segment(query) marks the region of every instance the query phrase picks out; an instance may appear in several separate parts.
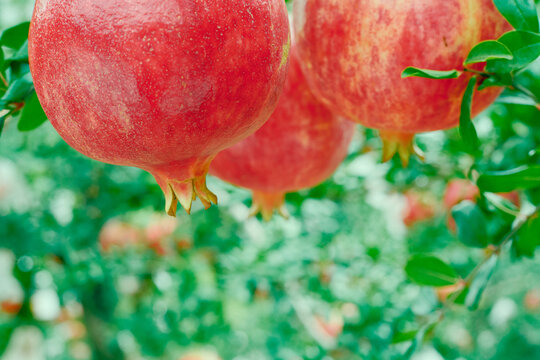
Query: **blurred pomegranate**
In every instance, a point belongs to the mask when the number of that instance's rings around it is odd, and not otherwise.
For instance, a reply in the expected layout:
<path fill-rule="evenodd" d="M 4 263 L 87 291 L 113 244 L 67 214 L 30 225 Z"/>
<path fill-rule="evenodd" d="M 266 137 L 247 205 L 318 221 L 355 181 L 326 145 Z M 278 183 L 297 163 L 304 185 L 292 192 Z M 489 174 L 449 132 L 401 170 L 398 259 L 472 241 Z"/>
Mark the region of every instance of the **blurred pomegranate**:
<path fill-rule="evenodd" d="M 447 210 L 451 210 L 454 206 L 465 200 L 469 200 L 475 202 L 480 195 L 478 187 L 474 184 L 468 180 L 464 179 L 454 179 L 449 182 L 446 188 L 443 201 L 444 205 Z"/>
<path fill-rule="evenodd" d="M 535 289 L 528 291 L 524 298 L 524 305 L 527 310 L 531 312 L 536 312 L 540 310 L 540 290 L 538 289 Z"/>
<path fill-rule="evenodd" d="M 249 189 L 253 191 L 253 213 L 261 213 L 265 220 L 270 220 L 275 210 L 286 217 L 287 213 L 284 205 L 286 193 L 316 186 L 331 176 L 346 156 L 348 148 L 354 133 L 354 124 L 334 114 L 314 97 L 301 70 L 294 44 L 291 50 L 291 62 L 285 87 L 276 109 L 266 124 L 255 133 L 241 142 L 219 153 L 210 167 L 211 173 L 224 181 Z"/>
<path fill-rule="evenodd" d="M 415 191 L 409 191 L 404 194 L 406 202 L 405 206 L 403 210 L 402 217 L 404 223 L 408 228 L 419 222 L 425 221 L 430 219 L 434 217 L 436 212 L 435 210 L 436 206 L 436 202 L 434 198 L 427 193 L 421 194 Z"/>
<path fill-rule="evenodd" d="M 136 244 L 139 240 L 141 235 L 140 230 L 127 223 L 116 220 L 110 220 L 102 228 L 99 235 L 99 242 L 103 251 L 107 252 L 116 247 L 121 248 Z"/>
<path fill-rule="evenodd" d="M 151 222 L 146 228 L 144 232 L 145 234 L 145 240 L 149 248 L 153 249 L 158 255 L 164 255 L 167 253 L 167 249 L 165 245 L 165 241 L 173 234 L 178 225 L 178 221 L 176 218 L 168 217 L 158 217 Z"/>

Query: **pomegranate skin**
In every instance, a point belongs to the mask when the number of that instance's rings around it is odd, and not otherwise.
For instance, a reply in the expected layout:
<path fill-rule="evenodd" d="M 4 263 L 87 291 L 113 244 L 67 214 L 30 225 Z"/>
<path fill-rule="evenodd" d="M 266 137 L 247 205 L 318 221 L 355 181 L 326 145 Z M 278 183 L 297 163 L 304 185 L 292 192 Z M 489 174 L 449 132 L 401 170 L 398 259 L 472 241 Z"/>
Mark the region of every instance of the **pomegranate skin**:
<path fill-rule="evenodd" d="M 305 81 L 295 49 L 294 44 L 291 53 L 289 72 L 283 93 L 274 112 L 266 124 L 254 134 L 234 146 L 219 153 L 211 165 L 210 173 L 225 181 L 241 187 L 253 190 L 254 210 L 262 212 L 264 218 L 268 219 L 276 208 L 283 213 L 283 206 L 285 193 L 315 186 L 330 176 L 344 159 L 354 133 L 354 123 L 337 116 L 315 98 Z"/>
<path fill-rule="evenodd" d="M 268 119 L 278 101 L 287 72 L 290 43 L 287 10 L 282 0 L 187 0 L 183 1 L 167 0 L 38 0 L 35 7 L 29 38 L 29 54 L 31 70 L 39 99 L 51 123 L 68 144 L 88 157 L 111 164 L 139 167 L 153 174 L 166 196 L 166 210 L 171 215 L 175 214 L 178 199 L 189 213 L 192 200 L 197 194 L 207 208 L 216 198 L 206 187 L 205 178 L 210 162 L 216 153 L 250 135 Z"/>
<path fill-rule="evenodd" d="M 461 100 L 471 74 L 466 74 L 458 79 L 446 80 L 434 80 L 418 78 L 401 79 L 401 72 L 408 66 L 439 70 L 461 69 L 469 51 L 480 41 L 496 38 L 510 28 L 503 17 L 498 13 L 491 0 L 298 0 L 294 3 L 295 33 L 303 68 L 309 83 L 317 97 L 334 111 L 367 127 L 379 129 L 386 146 L 385 160 L 398 152 L 404 161 L 412 150 L 411 145 L 415 133 L 446 129 L 458 125 Z M 488 88 L 475 95 L 473 110 L 475 115 L 490 105 L 501 92 L 496 88 Z M 482 69 L 481 65 L 472 68 Z"/>

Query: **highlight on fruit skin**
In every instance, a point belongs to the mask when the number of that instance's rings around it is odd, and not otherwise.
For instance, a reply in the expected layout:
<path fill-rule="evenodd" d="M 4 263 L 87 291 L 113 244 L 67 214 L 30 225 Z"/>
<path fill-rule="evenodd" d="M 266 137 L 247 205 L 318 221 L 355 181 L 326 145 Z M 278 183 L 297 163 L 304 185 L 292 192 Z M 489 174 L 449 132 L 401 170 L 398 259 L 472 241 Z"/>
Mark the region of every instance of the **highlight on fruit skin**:
<path fill-rule="evenodd" d="M 217 155 L 210 168 L 211 174 L 234 185 L 252 190 L 253 194 L 252 215 L 260 212 L 265 220 L 269 220 L 275 211 L 286 217 L 288 216 L 284 203 L 286 193 L 312 187 L 330 177 L 347 155 L 349 145 L 353 137 L 355 124 L 336 115 L 314 97 L 305 80 L 293 44 L 289 71 L 284 90 L 276 109 L 266 124 L 250 137 Z"/>
<path fill-rule="evenodd" d="M 411 66 L 427 69 L 440 70 L 463 69 L 463 63 L 471 49 L 480 41 L 495 39 L 511 28 L 495 7 L 492 0 L 418 0 L 398 1 L 376 0 L 365 1 L 351 0 L 303 0 L 293 2 L 294 30 L 298 52 L 306 78 L 316 97 L 329 106 L 332 111 L 369 128 L 380 130 L 384 144 L 384 161 L 398 154 L 405 165 L 416 151 L 412 145 L 412 136 L 417 133 L 448 129 L 458 125 L 462 98 L 472 74 L 465 74 L 457 79 L 435 80 L 414 77 L 402 79 L 401 75 L 404 69 Z M 501 92 L 499 88 L 491 87 L 475 93 L 472 110 L 475 116 L 492 103 Z M 483 64 L 477 64 L 471 69 L 482 70 Z"/>
<path fill-rule="evenodd" d="M 189 214 L 194 199 L 199 197 L 206 209 L 218 200 L 207 187 L 205 178 L 210 162 L 218 152 L 237 143 L 253 133 L 265 123 L 275 108 L 286 78 L 290 45 L 290 34 L 286 4 L 281 0 L 189 0 L 180 2 L 173 0 L 71 0 L 37 0 L 29 34 L 29 62 L 37 94 L 47 116 L 62 138 L 76 150 L 93 159 L 111 164 L 138 167 L 153 174 L 166 197 L 166 213 L 175 217 L 178 201 Z"/>

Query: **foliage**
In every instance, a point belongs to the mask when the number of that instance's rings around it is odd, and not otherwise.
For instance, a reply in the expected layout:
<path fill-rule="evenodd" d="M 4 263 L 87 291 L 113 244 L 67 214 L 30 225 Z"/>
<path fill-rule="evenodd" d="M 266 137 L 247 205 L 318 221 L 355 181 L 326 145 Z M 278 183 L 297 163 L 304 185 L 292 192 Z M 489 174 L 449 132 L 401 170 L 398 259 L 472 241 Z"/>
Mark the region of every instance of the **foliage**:
<path fill-rule="evenodd" d="M 459 129 L 419 136 L 419 144 L 426 152 L 426 162 L 415 160 L 405 169 L 397 161 L 380 165 L 380 143 L 369 129 L 360 130 L 345 163 L 331 180 L 313 189 L 287 196 L 291 219 L 275 219 L 267 224 L 248 216 L 248 193 L 211 179 L 222 203 L 206 212 L 197 207 L 191 217 L 184 215 L 173 221 L 161 218 L 162 195 L 148 174 L 136 169 L 110 166 L 84 158 L 66 145 L 51 128 L 35 94 L 28 65 L 27 22 L 2 31 L 0 44 L 0 248 L 10 250 L 1 252 L 0 283 L 10 290 L 0 295 L 0 352 L 8 359 L 17 358 L 16 338 L 23 336 L 50 359 L 176 359 L 193 347 L 215 349 L 223 359 L 404 359 L 433 348 L 445 358 L 511 359 L 540 357 L 539 295 L 531 286 L 539 281 L 537 249 L 540 245 L 540 100 L 540 38 L 536 8 L 531 0 L 495 1 L 496 6 L 515 29 L 496 40 L 480 43 L 471 51 L 462 68 L 443 71 L 409 68 L 402 75 L 442 79 L 468 75 L 471 79 L 464 95 Z M 440 205 L 447 181 L 465 176 L 480 188 L 480 199 L 461 201 L 449 211 L 435 204 L 437 216 L 405 230 L 399 213 L 400 193 L 412 188 L 434 197 Z M 473 121 L 470 111 L 474 93 L 492 85 L 506 87 L 504 95 L 484 114 Z M 518 190 L 520 198 L 517 206 L 499 194 Z M 446 224 L 448 215 L 456 222 L 455 235 Z M 469 65 L 486 62 L 485 71 L 473 70 Z M 10 312 L 10 301 L 22 302 Z"/>

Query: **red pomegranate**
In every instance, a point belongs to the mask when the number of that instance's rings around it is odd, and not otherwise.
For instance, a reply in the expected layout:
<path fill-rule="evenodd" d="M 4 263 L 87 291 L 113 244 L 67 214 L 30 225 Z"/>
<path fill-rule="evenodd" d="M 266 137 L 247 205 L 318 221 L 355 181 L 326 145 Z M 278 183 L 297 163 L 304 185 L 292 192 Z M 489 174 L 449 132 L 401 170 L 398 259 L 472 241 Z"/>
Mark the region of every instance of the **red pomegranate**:
<path fill-rule="evenodd" d="M 335 111 L 352 120 L 372 128 L 379 129 L 384 145 L 383 158 L 387 161 L 397 152 L 406 164 L 413 149 L 412 144 L 415 133 L 451 128 L 458 125 L 461 99 L 471 74 L 454 80 L 433 80 L 417 78 L 401 79 L 401 73 L 408 66 L 440 70 L 463 68 L 463 62 L 474 45 L 483 40 L 496 38 L 510 27 L 497 11 L 492 0 L 410 0 L 406 1 L 390 0 L 296 0 L 294 4 L 295 32 L 302 65 L 309 83 L 316 95 Z M 474 100 L 473 113 L 477 114 L 494 100 L 500 92 L 494 87 L 477 93 Z"/>
<path fill-rule="evenodd" d="M 436 215 L 436 202 L 434 198 L 427 193 L 422 194 L 415 191 L 409 191 L 404 194 L 406 203 L 402 215 L 403 222 L 407 227 L 411 227 L 417 223 L 431 219 Z"/>
<path fill-rule="evenodd" d="M 113 164 L 139 167 L 153 174 L 165 194 L 167 213 L 175 216 L 178 199 L 189 214 L 193 199 L 198 195 L 206 208 L 218 199 L 207 189 L 205 177 L 211 160 L 220 151 L 238 142 L 255 131 L 268 119 L 278 100 L 286 75 L 290 43 L 287 11 L 283 0 L 187 0 L 183 1 L 169 0 L 38 0 L 35 7 L 29 38 L 30 65 L 37 93 L 46 113 L 59 134 L 75 149 L 94 159 Z"/>
<path fill-rule="evenodd" d="M 253 211 L 262 213 L 263 217 L 268 220 L 276 209 L 284 214 L 283 206 L 285 193 L 315 186 L 331 175 L 346 156 L 348 147 L 354 132 L 354 124 L 334 115 L 313 96 L 300 69 L 300 65 L 293 46 L 291 53 L 291 62 L 285 87 L 276 109 L 266 124 L 254 134 L 238 144 L 218 154 L 211 166 L 211 173 L 219 178 L 235 185 L 253 190 Z"/>
<path fill-rule="evenodd" d="M 478 197 L 480 196 L 480 192 L 477 186 L 468 180 L 464 179 L 453 179 L 448 182 L 444 195 L 443 202 L 444 205 L 447 210 L 451 210 L 454 206 L 465 200 L 476 202 Z"/>
<path fill-rule="evenodd" d="M 109 252 L 114 248 L 125 248 L 131 246 L 133 246 L 139 242 L 141 237 L 141 230 L 130 224 L 113 219 L 104 224 L 99 233 L 98 240 L 102 250 L 105 252 Z"/>

